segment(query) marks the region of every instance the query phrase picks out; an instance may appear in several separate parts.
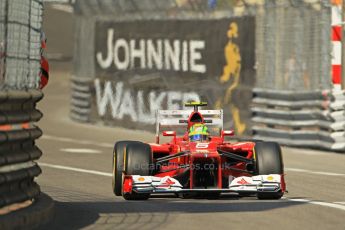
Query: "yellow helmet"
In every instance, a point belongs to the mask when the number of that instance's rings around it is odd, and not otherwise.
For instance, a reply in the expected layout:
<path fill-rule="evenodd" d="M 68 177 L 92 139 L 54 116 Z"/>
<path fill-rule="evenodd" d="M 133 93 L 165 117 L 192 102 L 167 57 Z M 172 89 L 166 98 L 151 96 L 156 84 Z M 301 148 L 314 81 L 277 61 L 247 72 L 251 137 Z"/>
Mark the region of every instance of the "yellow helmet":
<path fill-rule="evenodd" d="M 202 141 L 207 139 L 208 135 L 209 135 L 207 126 L 203 124 L 199 123 L 192 125 L 189 130 L 189 134 L 188 134 L 190 141 L 194 141 L 192 142 L 198 141 Z"/>

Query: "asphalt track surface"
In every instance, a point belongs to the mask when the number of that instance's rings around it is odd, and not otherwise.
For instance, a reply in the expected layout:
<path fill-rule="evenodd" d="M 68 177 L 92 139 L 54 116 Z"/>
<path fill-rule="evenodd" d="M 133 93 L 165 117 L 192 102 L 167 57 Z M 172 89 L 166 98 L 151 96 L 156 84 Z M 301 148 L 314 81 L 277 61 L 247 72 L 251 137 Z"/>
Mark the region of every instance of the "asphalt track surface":
<path fill-rule="evenodd" d="M 139 140 L 152 142 L 155 136 L 150 133 L 103 126 L 77 123 L 69 119 L 70 72 L 57 64 L 53 64 L 50 83 L 44 91 L 45 95 L 44 99 L 39 103 L 39 107 L 44 114 L 44 118 L 38 123 L 44 134 L 37 143 L 44 153 L 39 162 L 43 170 L 43 174 L 37 179 L 43 191 L 51 196 L 56 202 L 56 210 L 55 219 L 44 229 L 155 229 L 159 228 L 170 229 L 180 229 L 184 228 L 193 229 L 242 229 L 246 228 L 257 229 L 345 229 L 345 154 L 299 149 L 283 148 L 283 154 L 286 171 L 288 193 L 281 200 L 267 201 L 258 200 L 254 197 L 240 198 L 234 195 L 228 195 L 216 200 L 204 199 L 183 199 L 171 197 L 158 197 L 145 201 L 127 201 L 113 195 L 111 187 L 111 176 L 113 143 L 119 140 Z M 53 68 L 66 70 L 59 71 Z"/>
<path fill-rule="evenodd" d="M 50 195 L 55 201 L 56 213 L 53 221 L 41 229 L 225 229 L 311 229 L 315 230 L 334 229 L 345 230 L 345 154 L 301 149 L 283 148 L 283 154 L 286 171 L 286 177 L 288 193 L 284 195 L 284 199 L 271 201 L 264 201 L 258 200 L 254 197 L 240 198 L 234 195 L 228 195 L 216 200 L 204 199 L 182 199 L 171 197 L 158 197 L 145 201 L 126 201 L 112 194 L 111 184 L 112 151 L 114 142 L 121 140 L 138 140 L 150 142 L 154 140 L 153 134 L 144 132 L 102 126 L 98 124 L 93 125 L 76 123 L 69 119 L 70 87 L 71 66 L 51 63 L 50 82 L 44 91 L 45 95 L 44 99 L 39 103 L 39 107 L 45 116 L 38 124 L 45 134 L 37 142 L 44 154 L 39 162 L 43 170 L 43 174 L 37 179 L 42 191 Z M 53 15 L 47 22 L 46 28 L 67 23 L 59 23 L 59 14 L 51 13 L 49 7 L 44 16 Z M 55 46 L 53 41 L 52 52 L 57 52 L 67 48 Z M 49 39 L 57 32 L 48 30 L 48 52 L 49 50 Z M 67 51 L 62 51 L 65 57 Z"/>

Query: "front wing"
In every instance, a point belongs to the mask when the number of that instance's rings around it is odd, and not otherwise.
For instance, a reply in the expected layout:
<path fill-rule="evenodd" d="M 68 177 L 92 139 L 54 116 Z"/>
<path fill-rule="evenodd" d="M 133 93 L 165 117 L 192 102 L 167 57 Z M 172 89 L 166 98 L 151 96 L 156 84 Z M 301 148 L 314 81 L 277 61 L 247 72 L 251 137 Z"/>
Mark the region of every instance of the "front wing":
<path fill-rule="evenodd" d="M 275 174 L 268 175 L 261 175 L 249 177 L 244 176 L 238 177 L 229 176 L 229 184 L 228 188 L 221 188 L 223 189 L 215 188 L 209 189 L 211 188 L 199 189 L 201 188 L 189 189 L 183 188 L 179 181 L 173 178 L 168 176 L 164 177 L 146 176 L 134 175 L 125 175 L 123 189 L 124 194 L 133 192 L 138 193 L 177 193 L 200 192 L 219 192 L 224 193 L 228 192 L 245 193 L 280 192 L 286 190 L 282 187 L 284 182 L 283 175 Z"/>

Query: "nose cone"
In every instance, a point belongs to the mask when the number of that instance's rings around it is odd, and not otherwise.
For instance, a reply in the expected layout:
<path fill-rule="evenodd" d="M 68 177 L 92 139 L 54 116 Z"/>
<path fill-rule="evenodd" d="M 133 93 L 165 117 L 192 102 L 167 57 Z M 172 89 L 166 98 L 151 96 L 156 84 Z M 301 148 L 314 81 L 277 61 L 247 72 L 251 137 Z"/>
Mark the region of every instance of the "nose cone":
<path fill-rule="evenodd" d="M 191 152 L 191 153 L 208 152 L 217 152 L 217 147 L 216 143 L 208 142 L 190 142 L 189 144 L 189 148 Z"/>

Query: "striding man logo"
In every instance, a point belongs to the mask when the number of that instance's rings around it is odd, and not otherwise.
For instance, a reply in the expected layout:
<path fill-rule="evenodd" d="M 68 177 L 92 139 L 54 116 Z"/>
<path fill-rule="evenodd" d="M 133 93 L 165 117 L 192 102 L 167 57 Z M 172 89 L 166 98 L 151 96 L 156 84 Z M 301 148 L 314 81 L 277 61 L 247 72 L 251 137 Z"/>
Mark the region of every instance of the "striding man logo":
<path fill-rule="evenodd" d="M 232 76 L 234 80 L 238 80 L 240 75 L 241 65 L 241 58 L 239 46 L 233 42 L 233 38 L 237 38 L 238 36 L 238 28 L 237 24 L 233 22 L 233 23 L 230 24 L 229 29 L 227 33 L 229 40 L 225 48 L 224 52 L 226 63 L 224 67 L 222 76 L 220 77 L 220 81 L 223 83 L 228 82 Z"/>
<path fill-rule="evenodd" d="M 228 87 L 223 97 L 219 98 L 216 104 L 216 108 L 220 108 L 226 105 L 230 104 L 230 110 L 233 117 L 235 128 L 238 134 L 242 134 L 245 130 L 246 126 L 241 120 L 239 110 L 236 105 L 232 103 L 232 94 L 235 89 L 239 86 L 241 67 L 241 58 L 240 49 L 238 45 L 234 43 L 234 39 L 238 38 L 238 26 L 236 22 L 232 22 L 229 26 L 227 33 L 228 41 L 224 49 L 224 54 L 226 63 L 223 69 L 223 72 L 219 80 L 223 84 L 228 84 Z"/>

